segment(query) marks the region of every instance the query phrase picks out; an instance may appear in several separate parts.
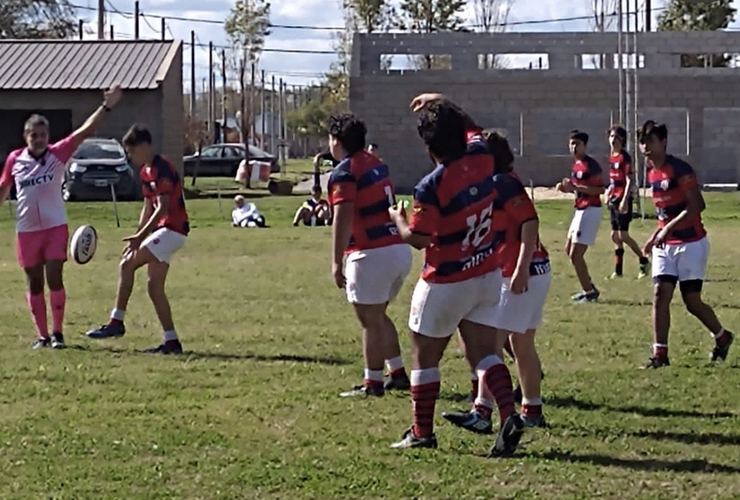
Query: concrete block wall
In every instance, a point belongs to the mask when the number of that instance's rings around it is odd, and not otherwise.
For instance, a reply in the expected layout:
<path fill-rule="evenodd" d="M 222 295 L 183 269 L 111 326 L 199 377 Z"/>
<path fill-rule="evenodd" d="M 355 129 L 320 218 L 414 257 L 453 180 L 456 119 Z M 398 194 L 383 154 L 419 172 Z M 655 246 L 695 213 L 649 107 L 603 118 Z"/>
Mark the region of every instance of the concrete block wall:
<path fill-rule="evenodd" d="M 401 191 L 408 191 L 431 166 L 415 128 L 415 118 L 408 108 L 409 101 L 419 93 L 429 91 L 442 92 L 463 106 L 482 126 L 506 129 L 513 148 L 518 152 L 517 167 L 522 176 L 538 185 L 552 185 L 568 172 L 567 134 L 575 127 L 591 135 L 590 151 L 594 157 L 605 162 L 607 151 L 605 130 L 618 119 L 618 73 L 610 69 L 587 70 L 580 67 L 581 54 L 616 54 L 617 34 L 571 33 L 516 33 L 494 34 L 441 33 L 432 35 L 410 34 L 357 35 L 354 42 L 350 89 L 351 110 L 366 121 L 373 141 L 381 145 L 384 159 L 390 164 L 396 184 Z M 645 55 L 644 68 L 640 68 L 638 122 L 653 118 L 668 125 L 670 151 L 695 165 L 703 182 L 737 182 L 740 142 L 729 140 L 740 131 L 740 70 L 732 68 L 679 68 L 681 53 L 740 52 L 740 33 L 728 32 L 704 33 L 646 33 L 638 37 L 638 52 Z M 388 72 L 380 70 L 379 61 L 382 54 L 450 54 L 454 70 Z M 479 70 L 477 54 L 502 54 L 545 53 L 549 58 L 549 70 Z"/>

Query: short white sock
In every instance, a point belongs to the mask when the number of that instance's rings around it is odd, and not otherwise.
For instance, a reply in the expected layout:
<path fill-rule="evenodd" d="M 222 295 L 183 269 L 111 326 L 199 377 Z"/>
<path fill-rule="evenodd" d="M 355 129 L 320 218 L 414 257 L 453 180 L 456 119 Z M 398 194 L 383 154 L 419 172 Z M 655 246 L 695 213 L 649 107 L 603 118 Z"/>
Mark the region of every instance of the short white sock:
<path fill-rule="evenodd" d="M 529 405 L 535 405 L 542 406 L 543 403 L 541 398 L 529 398 L 523 397 L 522 400 L 522 404 Z"/>
<path fill-rule="evenodd" d="M 383 370 L 372 370 L 365 368 L 364 372 L 364 376 L 365 380 L 376 382 L 383 382 Z"/>
<path fill-rule="evenodd" d="M 114 308 L 111 313 L 111 314 L 110 318 L 119 321 L 123 321 L 125 316 L 125 310 L 118 309 Z"/>
<path fill-rule="evenodd" d="M 722 329 L 717 334 L 713 334 L 713 337 L 716 339 L 718 339 L 722 337 L 726 331 L 724 328 L 720 328 Z"/>
<path fill-rule="evenodd" d="M 173 330 L 169 330 L 164 332 L 164 338 L 165 342 L 171 341 L 178 340 L 178 337 L 176 332 L 173 328 Z"/>
<path fill-rule="evenodd" d="M 493 408 L 493 402 L 480 397 L 477 397 L 474 402 L 474 405 L 477 407 L 482 406 L 491 409 Z"/>
<path fill-rule="evenodd" d="M 388 370 L 390 374 L 405 367 L 401 356 L 399 356 L 385 361 Z"/>

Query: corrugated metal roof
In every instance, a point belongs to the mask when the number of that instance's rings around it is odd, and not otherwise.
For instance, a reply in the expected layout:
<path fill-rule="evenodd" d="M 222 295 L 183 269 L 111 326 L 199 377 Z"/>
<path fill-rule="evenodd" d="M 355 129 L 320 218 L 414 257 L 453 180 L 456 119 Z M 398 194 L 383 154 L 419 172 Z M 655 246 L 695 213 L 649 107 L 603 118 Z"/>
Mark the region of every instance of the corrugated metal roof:
<path fill-rule="evenodd" d="M 0 90 L 102 89 L 119 83 L 124 89 L 153 89 L 158 87 L 168 70 L 181 43 L 177 41 L 96 41 L 26 40 L 0 40 Z"/>

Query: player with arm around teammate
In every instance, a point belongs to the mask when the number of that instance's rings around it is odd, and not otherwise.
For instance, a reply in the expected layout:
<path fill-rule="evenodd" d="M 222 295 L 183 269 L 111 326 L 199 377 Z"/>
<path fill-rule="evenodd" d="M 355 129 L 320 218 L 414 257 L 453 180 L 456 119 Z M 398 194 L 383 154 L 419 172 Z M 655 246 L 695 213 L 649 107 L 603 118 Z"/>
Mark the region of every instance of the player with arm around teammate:
<path fill-rule="evenodd" d="M 502 360 L 506 335 L 495 330 L 495 314 L 501 286 L 501 272 L 496 263 L 495 251 L 499 236 L 491 228 L 495 193 L 493 183 L 493 160 L 477 126 L 461 109 L 439 94 L 424 94 L 413 100 L 412 107 L 419 113 L 418 131 L 436 168 L 419 182 L 414 190 L 413 213 L 409 224 L 400 208 L 393 208 L 391 213 L 404 241 L 416 248 L 424 250 L 425 265 L 413 294 L 409 319 L 412 341 L 413 369 L 411 373 L 413 425 L 393 448 L 436 448 L 437 442 L 433 429 L 434 411 L 440 388 L 439 364 L 450 339 L 458 328 L 465 343 L 468 361 L 495 397 L 501 421 L 500 432 L 491 451 L 494 456 L 509 456 L 515 452 L 523 431 L 523 423 L 515 411 L 510 373 Z"/>
<path fill-rule="evenodd" d="M 382 396 L 386 390 L 395 389 L 408 390 L 409 382 L 401 355 L 396 327 L 387 314 L 387 306 L 397 295 L 412 265 L 412 251 L 402 240 L 395 225 L 391 220 L 388 210 L 395 202 L 395 193 L 388 166 L 366 151 L 365 144 L 367 131 L 364 123 L 353 115 L 331 116 L 329 126 L 329 140 L 332 157 L 342 159 L 332 172 L 329 181 L 329 198 L 334 216 L 332 235 L 333 247 L 332 273 L 336 286 L 346 291 L 347 300 L 352 304 L 363 331 L 363 347 L 365 366 L 363 383 L 346 392 L 340 393 L 342 397 L 363 396 Z M 390 375 L 384 381 L 383 368 L 384 361 Z"/>
<path fill-rule="evenodd" d="M 124 146 L 133 163 L 141 168 L 140 177 L 145 198 L 137 231 L 134 235 L 124 239 L 126 245 L 119 268 L 119 280 L 115 307 L 112 311 L 108 323 L 87 333 L 89 338 L 97 339 L 120 337 L 125 334 L 124 318 L 133 287 L 136 270 L 146 265 L 148 274 L 148 292 L 163 330 L 163 341 L 161 345 L 145 352 L 164 354 L 181 354 L 183 350 L 174 326 L 170 305 L 165 292 L 165 284 L 172 257 L 185 243 L 189 232 L 189 221 L 186 209 L 181 178 L 175 167 L 168 160 L 153 151 L 151 132 L 138 125 L 133 125 L 123 139 Z"/>
<path fill-rule="evenodd" d="M 703 225 L 701 213 L 705 210 L 705 203 L 694 171 L 689 164 L 671 155 L 666 154 L 668 131 L 666 126 L 650 120 L 642 125 L 638 132 L 640 147 L 648 162 L 648 180 L 652 188 L 652 194 L 658 217 L 658 226 L 645 245 L 643 254 L 652 256 L 652 272 L 654 283 L 653 316 L 654 342 L 652 355 L 646 368 L 658 368 L 669 365 L 668 348 L 668 337 L 670 326 L 670 306 L 677 282 L 688 311 L 703 323 L 714 337 L 715 345 L 710 355 L 712 361 L 725 360 L 733 340 L 733 334 L 722 326 L 711 306 L 703 302 L 701 295 L 709 253 L 709 241 Z"/>
<path fill-rule="evenodd" d="M 494 186 L 496 190 L 496 199 L 494 203 L 494 231 L 506 233 L 505 242 L 497 248 L 498 257 L 502 263 L 503 279 L 500 298 L 496 308 L 495 326 L 509 337 L 515 357 L 522 393 L 522 420 L 526 427 L 545 426 L 540 390 L 542 375 L 540 360 L 535 345 L 535 334 L 542 321 L 545 303 L 552 279 L 548 253 L 539 240 L 539 224 L 537 212 L 522 183 L 513 171 L 514 155 L 506 139 L 495 132 L 486 135 L 486 141 L 494 159 L 495 167 Z M 480 434 L 489 434 L 493 430 L 489 412 L 481 409 L 492 405 L 490 392 L 484 384 L 479 384 L 475 406 L 472 411 L 444 413 L 443 417 L 456 425 Z"/>
<path fill-rule="evenodd" d="M 33 344 L 34 349 L 51 346 L 56 349 L 64 348 L 63 324 L 66 301 L 66 294 L 63 281 L 63 266 L 67 259 L 68 227 L 62 192 L 66 164 L 84 140 L 91 136 L 121 99 L 122 93 L 120 87 L 116 86 L 104 93 L 103 103 L 82 125 L 69 136 L 54 144 L 49 145 L 49 122 L 41 115 L 33 115 L 26 121 L 23 132 L 27 147 L 10 153 L 0 176 L 0 205 L 7 198 L 14 184 L 16 188 L 17 198 L 16 222 L 18 263 L 25 271 L 28 285 L 27 298 L 37 333 L 37 339 Z M 45 280 L 49 287 L 52 318 L 52 336 L 48 331 L 46 300 L 44 292 Z"/>

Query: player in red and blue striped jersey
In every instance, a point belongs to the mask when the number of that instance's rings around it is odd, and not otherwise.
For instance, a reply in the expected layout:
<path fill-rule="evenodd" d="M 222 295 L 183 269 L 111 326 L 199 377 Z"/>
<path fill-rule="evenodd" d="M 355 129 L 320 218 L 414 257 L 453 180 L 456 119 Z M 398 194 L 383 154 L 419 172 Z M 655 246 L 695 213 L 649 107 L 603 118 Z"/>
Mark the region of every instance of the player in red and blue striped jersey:
<path fill-rule="evenodd" d="M 401 355 L 397 331 L 392 321 L 386 314 L 387 306 L 396 296 L 410 270 L 412 259 L 411 249 L 401 239 L 397 228 L 390 218 L 388 210 L 395 202 L 395 193 L 388 166 L 364 149 L 367 131 L 364 123 L 352 115 L 333 116 L 328 129 L 331 154 L 341 161 L 332 171 L 329 181 L 329 199 L 334 211 L 332 273 L 337 286 L 346 290 L 347 298 L 353 306 L 363 329 L 365 368 L 363 384 L 341 396 L 382 396 L 386 389 L 408 389 L 409 383 Z M 384 382 L 383 372 L 384 359 L 390 375 Z"/>
<path fill-rule="evenodd" d="M 506 139 L 494 132 L 486 134 L 486 141 L 495 163 L 494 185 L 496 192 L 493 217 L 493 231 L 506 234 L 504 243 L 497 248 L 496 255 L 501 265 L 504 278 L 499 302 L 497 306 L 496 327 L 508 335 L 514 352 L 522 391 L 522 418 L 525 426 L 545 426 L 540 389 L 542 374 L 540 360 L 535 347 L 535 333 L 542 321 L 545 303 L 551 281 L 549 254 L 540 241 L 538 232 L 539 224 L 537 212 L 522 183 L 513 170 L 514 155 Z M 484 384 L 480 384 L 477 389 L 476 405 L 472 411 L 444 413 L 444 417 L 454 424 L 477 433 L 487 434 L 491 432 L 492 427 L 488 412 L 481 411 L 481 407 L 491 406 L 491 395 Z"/>
<path fill-rule="evenodd" d="M 666 126 L 650 120 L 642 125 L 638 132 L 641 152 L 647 157 L 649 171 L 648 180 L 652 187 L 653 199 L 659 219 L 658 227 L 645 245 L 644 254 L 653 256 L 652 272 L 655 283 L 653 310 L 654 347 L 647 368 L 657 368 L 669 365 L 668 350 L 668 338 L 670 323 L 670 304 L 678 282 L 682 297 L 689 312 L 700 320 L 714 337 L 715 345 L 710 356 L 712 361 L 725 360 L 733 340 L 733 334 L 723 328 L 713 309 L 703 301 L 701 295 L 709 252 L 709 243 L 701 215 L 706 206 L 694 171 L 689 164 L 671 155 L 666 154 L 668 131 Z"/>
<path fill-rule="evenodd" d="M 640 271 L 637 279 L 643 279 L 649 272 L 649 260 L 642 254 L 642 250 L 629 233 L 629 228 L 633 215 L 633 167 L 631 155 L 625 150 L 627 139 L 627 132 L 621 125 L 614 125 L 607 131 L 607 135 L 611 149 L 609 160 L 609 173 L 610 183 L 607 193 L 611 225 L 611 238 L 615 245 L 615 270 L 610 279 L 623 277 L 623 262 L 626 245 L 638 256 L 640 264 Z"/>
<path fill-rule="evenodd" d="M 419 113 L 418 130 L 436 167 L 415 187 L 413 212 L 410 225 L 400 209 L 394 208 L 391 213 L 404 241 L 425 252 L 424 269 L 413 293 L 409 323 L 412 334 L 413 369 L 411 373 L 411 388 L 413 407 L 413 425 L 393 448 L 435 448 L 437 443 L 433 428 L 434 411 L 440 388 L 439 362 L 451 337 L 458 328 L 464 341 L 468 360 L 495 398 L 501 422 L 500 432 L 491 452 L 497 456 L 512 455 L 523 433 L 523 423 L 515 411 L 511 377 L 502 359 L 506 336 L 494 329 L 496 307 L 501 289 L 501 274 L 495 254 L 506 233 L 492 231 L 495 192 L 493 180 L 494 164 L 480 130 L 462 110 L 438 94 L 425 94 L 414 99 L 411 106 Z"/>

